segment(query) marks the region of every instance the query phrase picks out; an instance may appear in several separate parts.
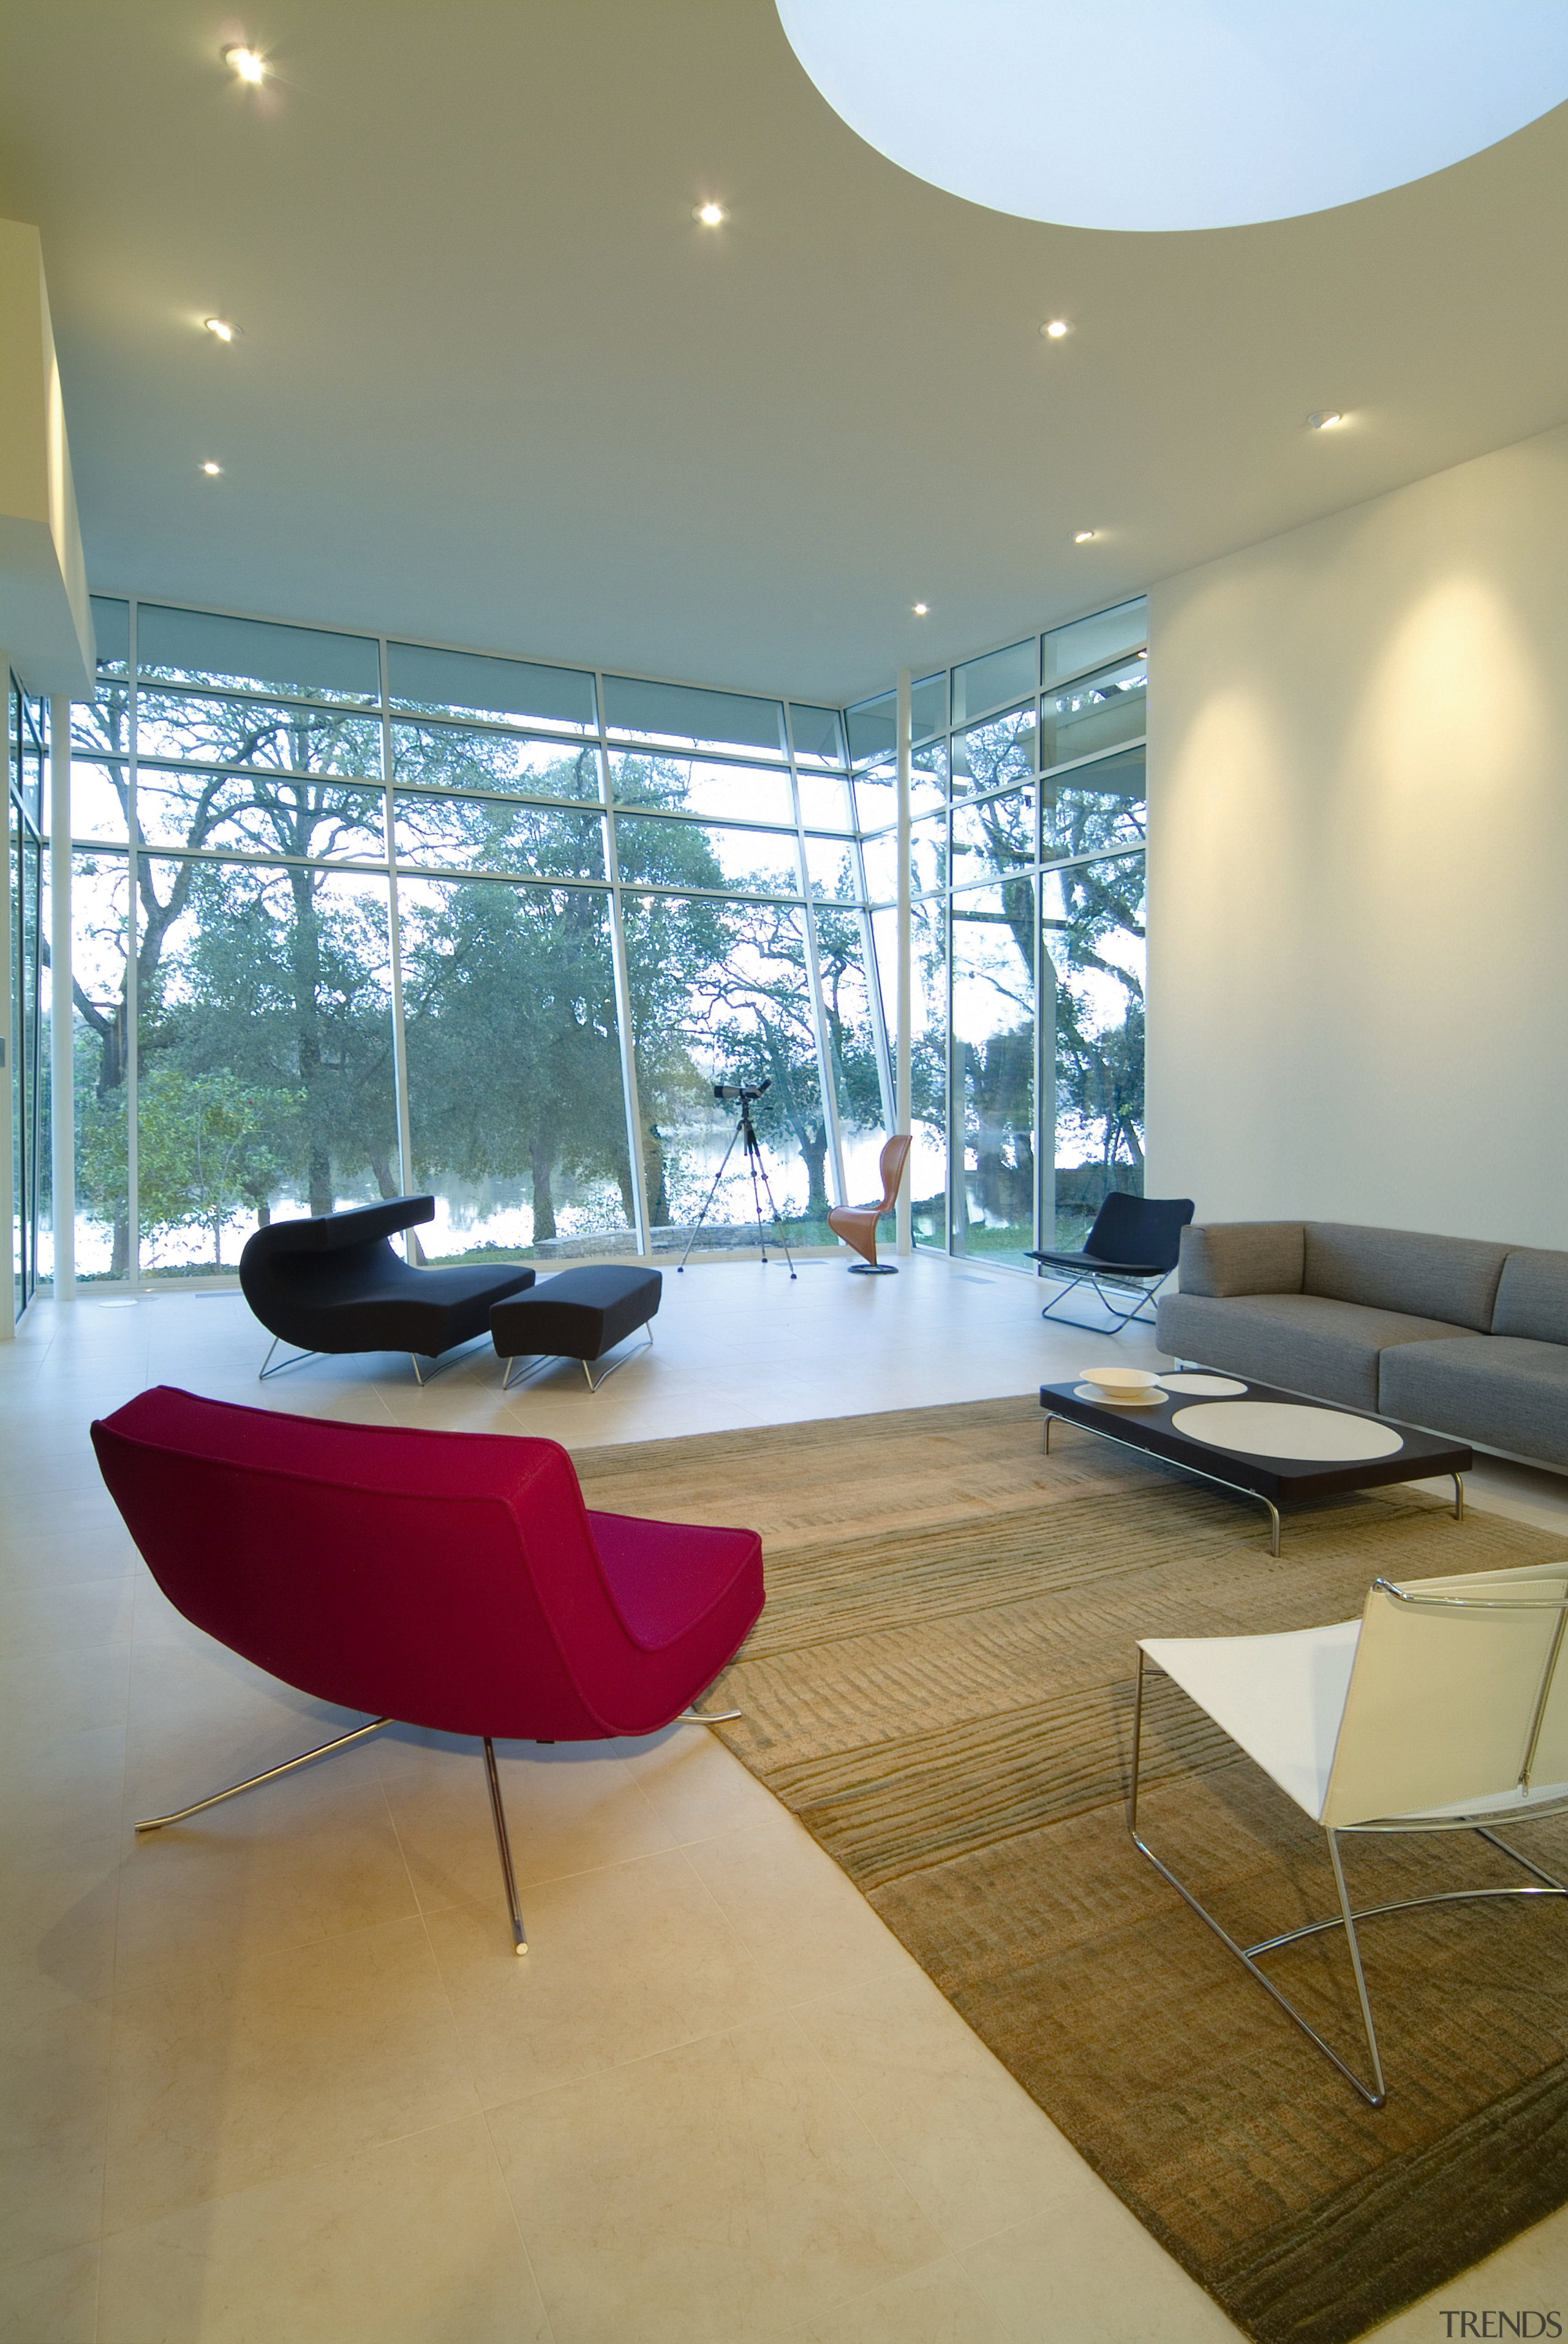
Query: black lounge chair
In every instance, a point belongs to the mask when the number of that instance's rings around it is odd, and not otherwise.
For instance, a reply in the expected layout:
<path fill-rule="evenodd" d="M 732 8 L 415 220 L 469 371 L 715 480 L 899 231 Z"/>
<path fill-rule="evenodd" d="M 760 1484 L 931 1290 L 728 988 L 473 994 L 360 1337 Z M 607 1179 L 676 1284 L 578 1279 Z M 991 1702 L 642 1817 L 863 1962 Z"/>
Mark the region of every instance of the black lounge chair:
<path fill-rule="evenodd" d="M 1113 1332 L 1132 1322 L 1155 1323 L 1149 1304 L 1178 1263 L 1181 1230 L 1193 1219 L 1192 1199 L 1150 1199 L 1118 1191 L 1107 1196 L 1080 1252 L 1032 1251 L 1030 1256 L 1040 1266 L 1038 1275 L 1062 1279 L 1062 1290 L 1040 1313 L 1047 1318 L 1079 1285 L 1089 1284 L 1114 1322 Z M 1106 1285 L 1135 1297 L 1131 1308 L 1124 1309 L 1104 1291 Z M 1093 1323 L 1069 1318 L 1063 1322 L 1090 1329 Z"/>
<path fill-rule="evenodd" d="M 521 1266 L 416 1268 L 387 1242 L 398 1231 L 434 1219 L 435 1198 L 423 1196 L 401 1197 L 320 1217 L 279 1221 L 255 1232 L 243 1249 L 239 1269 L 241 1287 L 254 1314 L 274 1338 L 258 1380 L 296 1362 L 292 1358 L 271 1364 L 279 1341 L 297 1345 L 301 1354 L 407 1350 L 421 1384 L 420 1358 L 431 1359 L 488 1332 L 491 1306 L 533 1285 L 536 1272 Z"/>

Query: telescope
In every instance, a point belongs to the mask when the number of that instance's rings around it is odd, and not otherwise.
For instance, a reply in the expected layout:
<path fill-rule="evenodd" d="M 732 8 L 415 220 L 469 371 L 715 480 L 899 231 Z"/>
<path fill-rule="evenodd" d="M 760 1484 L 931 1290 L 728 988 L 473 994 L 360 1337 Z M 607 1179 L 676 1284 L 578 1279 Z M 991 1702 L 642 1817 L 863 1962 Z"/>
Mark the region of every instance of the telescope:
<path fill-rule="evenodd" d="M 770 1087 L 770 1078 L 765 1078 L 755 1086 L 739 1083 L 730 1084 L 716 1083 L 713 1086 L 713 1097 L 719 1102 L 738 1102 L 749 1106 L 761 1097 Z"/>

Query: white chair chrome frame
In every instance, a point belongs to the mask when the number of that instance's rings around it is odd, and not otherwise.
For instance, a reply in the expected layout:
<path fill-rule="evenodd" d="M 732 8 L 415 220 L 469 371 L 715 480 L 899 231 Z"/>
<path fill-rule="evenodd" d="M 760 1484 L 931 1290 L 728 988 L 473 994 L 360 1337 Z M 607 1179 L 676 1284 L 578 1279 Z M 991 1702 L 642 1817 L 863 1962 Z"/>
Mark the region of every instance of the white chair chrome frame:
<path fill-rule="evenodd" d="M 1362 1922 L 1423 1905 L 1503 1897 L 1568 1897 L 1568 1885 L 1498 1837 L 1494 1826 L 1568 1814 L 1568 1669 L 1558 1671 L 1568 1637 L 1568 1565 L 1550 1565 L 1411 1583 L 1374 1581 L 1361 1621 L 1282 1636 L 1141 1641 L 1139 1647 L 1127 1826 L 1135 1847 L 1372 2107 L 1381 2108 L 1388 2096 L 1357 1933 Z M 1151 1662 L 1178 1683 L 1323 1832 L 1339 1904 L 1338 1913 L 1243 1946 L 1149 1845 L 1139 1824 L 1146 1667 Z M 1346 1885 L 1339 1840 L 1345 1835 L 1420 1834 L 1471 1830 L 1533 1876 L 1523 1885 L 1466 1887 L 1355 1909 Z M 1345 1932 L 1372 2075 L 1366 2082 L 1260 1965 L 1260 1957 L 1334 1929 Z M 1491 1621 L 1502 1630 L 1491 1651 L 1464 1652 L 1450 1634 L 1447 1649 L 1400 1632 L 1400 1622 Z M 1493 1699 L 1486 1719 L 1491 1746 L 1471 1748 L 1442 1696 L 1459 1682 Z M 1301 1745 L 1286 1748 L 1305 1711 L 1269 1723 L 1271 1702 L 1290 1713 L 1290 1671 L 1317 1705 L 1318 1753 L 1303 1765 Z M 1223 1684 L 1224 1662 L 1207 1666 L 1208 1652 L 1245 1644 L 1251 1690 Z M 1367 1802 L 1380 1773 L 1399 1792 L 1417 1786 L 1416 1802 L 1390 1814 Z M 1263 1647 L 1294 1646 L 1288 1670 L 1271 1677 Z M 1232 1713 L 1228 1722 L 1192 1686 L 1207 1680 Z M 1469 1766 L 1473 1779 L 1453 1796 L 1455 1776 Z M 1505 1781 L 1497 1760 L 1511 1740 Z"/>

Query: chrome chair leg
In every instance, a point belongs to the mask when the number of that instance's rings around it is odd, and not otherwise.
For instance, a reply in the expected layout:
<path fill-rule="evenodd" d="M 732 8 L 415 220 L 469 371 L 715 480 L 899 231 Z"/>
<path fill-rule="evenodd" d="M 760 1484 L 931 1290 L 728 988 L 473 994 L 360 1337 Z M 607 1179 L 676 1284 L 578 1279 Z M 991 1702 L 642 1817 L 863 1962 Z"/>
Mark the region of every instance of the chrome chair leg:
<path fill-rule="evenodd" d="M 608 1379 L 629 1359 L 638 1354 L 634 1351 L 628 1351 L 603 1370 L 596 1382 L 592 1374 L 590 1364 L 586 1360 L 582 1362 L 590 1392 L 597 1392 Z M 651 1348 L 654 1340 L 650 1326 L 644 1329 L 647 1336 L 647 1342 L 642 1348 Z"/>
<path fill-rule="evenodd" d="M 273 1356 L 283 1338 L 274 1337 L 257 1378 L 258 1381 L 264 1380 L 295 1365 L 319 1355 L 313 1350 L 299 1350 L 273 1365 Z"/>
<path fill-rule="evenodd" d="M 286 1774 L 382 1731 L 392 1721 L 385 1715 L 209 1796 L 163 1816 L 136 1821 L 134 1830 L 141 1834 L 161 1829 L 224 1802 L 246 1791 Z"/>
<path fill-rule="evenodd" d="M 1070 1325 L 1085 1331 L 1117 1334 L 1130 1324 L 1152 1325 L 1156 1323 L 1146 1308 L 1156 1298 L 1171 1273 L 1164 1272 L 1151 1284 L 1137 1288 L 1130 1282 L 1116 1281 L 1123 1294 L 1137 1294 L 1132 1308 L 1125 1311 L 1105 1293 L 1101 1278 L 1092 1273 L 1084 1272 L 1070 1276 L 1041 1269 L 1040 1277 L 1060 1282 L 1062 1289 L 1041 1311 L 1042 1319 L 1053 1318 L 1060 1305 L 1081 1285 L 1091 1286 L 1098 1301 L 1114 1323 L 1108 1329 L 1066 1316 L 1055 1319 L 1055 1323 Z"/>
<path fill-rule="evenodd" d="M 520 1907 L 492 1739 L 487 1736 L 482 1739 L 488 1792 L 501 1868 L 508 1903 L 516 1954 L 521 1957 L 528 1950 Z"/>
<path fill-rule="evenodd" d="M 1372 2107 L 1382 2107 L 1386 2096 L 1362 1971 L 1359 1950 L 1333 1834 L 1329 1833 L 1330 1853 L 1341 1900 L 1341 1917 L 1332 1925 L 1345 1925 L 1352 1943 L 1353 1965 L 1372 2065 L 1376 2088 L 1368 2086 L 1269 1977 L 1253 1956 L 1281 1941 L 1271 1940 L 1249 1947 L 1242 1947 L 1151 1848 L 1137 1828 L 1146 1656 L 1140 1648 L 1136 1687 L 1128 1816 L 1129 1834 L 1137 1849 L 1291 2019 L 1303 2032 Z"/>

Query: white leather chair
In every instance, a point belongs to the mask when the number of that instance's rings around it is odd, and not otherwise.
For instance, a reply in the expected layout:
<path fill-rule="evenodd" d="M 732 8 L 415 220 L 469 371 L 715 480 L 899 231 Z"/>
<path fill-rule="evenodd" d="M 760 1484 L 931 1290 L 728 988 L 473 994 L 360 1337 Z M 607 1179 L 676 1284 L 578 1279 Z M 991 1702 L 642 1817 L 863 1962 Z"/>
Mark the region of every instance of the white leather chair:
<path fill-rule="evenodd" d="M 1568 1895 L 1568 1885 L 1499 1839 L 1496 1828 L 1568 1812 L 1568 1562 L 1500 1572 L 1372 1585 L 1361 1619 L 1292 1633 L 1140 1642 L 1129 1819 L 1133 1844 L 1372 2107 L 1383 2106 L 1386 2093 L 1356 1926 L 1373 1915 L 1468 1897 Z M 1324 1831 L 1340 1913 L 1243 1947 L 1141 1837 L 1138 1814 L 1146 1669 L 1151 1662 L 1169 1676 Z M 1342 1834 L 1473 1830 L 1533 1876 L 1520 1886 L 1467 1888 L 1352 1911 L 1338 1844 Z M 1370 2085 L 1332 2048 L 1260 1965 L 1261 1955 L 1341 1926 L 1346 1934 L 1372 2074 Z"/>

